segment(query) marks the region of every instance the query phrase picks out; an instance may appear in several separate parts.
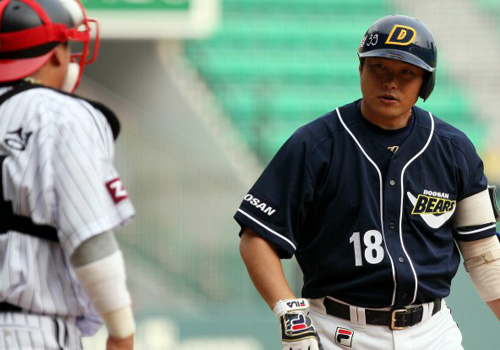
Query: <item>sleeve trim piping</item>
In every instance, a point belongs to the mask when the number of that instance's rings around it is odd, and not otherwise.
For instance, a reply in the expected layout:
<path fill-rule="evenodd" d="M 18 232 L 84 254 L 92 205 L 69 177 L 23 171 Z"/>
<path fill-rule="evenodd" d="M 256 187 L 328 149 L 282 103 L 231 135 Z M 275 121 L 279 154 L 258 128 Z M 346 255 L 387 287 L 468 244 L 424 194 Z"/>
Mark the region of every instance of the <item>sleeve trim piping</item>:
<path fill-rule="evenodd" d="M 264 228 L 271 233 L 288 243 L 292 247 L 294 251 L 297 249 L 295 245 L 287 238 L 275 231 L 270 228 L 251 216 L 242 210 L 240 209 L 238 209 L 238 211 L 259 225 Z"/>
<path fill-rule="evenodd" d="M 470 231 L 461 231 L 457 230 L 457 233 L 461 235 L 468 235 L 484 231 L 488 230 L 492 228 L 496 228 L 496 224 L 493 224 L 476 230 Z"/>

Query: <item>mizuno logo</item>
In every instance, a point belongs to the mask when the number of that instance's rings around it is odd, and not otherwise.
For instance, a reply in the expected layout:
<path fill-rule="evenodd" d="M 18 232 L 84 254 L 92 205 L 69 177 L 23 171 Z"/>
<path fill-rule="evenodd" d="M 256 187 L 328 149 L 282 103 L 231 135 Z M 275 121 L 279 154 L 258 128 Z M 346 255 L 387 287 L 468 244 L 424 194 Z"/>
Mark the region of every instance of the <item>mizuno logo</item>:
<path fill-rule="evenodd" d="M 391 146 L 386 148 L 393 153 L 395 153 L 399 150 L 399 146 Z"/>
<path fill-rule="evenodd" d="M 409 192 L 406 193 L 413 206 L 412 215 L 419 215 L 429 227 L 436 229 L 445 224 L 452 216 L 456 208 L 456 201 L 441 197 L 449 197 L 449 194 L 435 193 L 440 197 L 427 195 L 434 192 L 425 191 L 424 194 L 419 194 L 417 198 Z"/>
<path fill-rule="evenodd" d="M 24 132 L 22 127 L 14 131 L 6 132 L 9 136 L 5 139 L 5 143 L 10 147 L 17 150 L 24 151 L 26 148 L 31 135 L 32 135 L 32 132 Z"/>

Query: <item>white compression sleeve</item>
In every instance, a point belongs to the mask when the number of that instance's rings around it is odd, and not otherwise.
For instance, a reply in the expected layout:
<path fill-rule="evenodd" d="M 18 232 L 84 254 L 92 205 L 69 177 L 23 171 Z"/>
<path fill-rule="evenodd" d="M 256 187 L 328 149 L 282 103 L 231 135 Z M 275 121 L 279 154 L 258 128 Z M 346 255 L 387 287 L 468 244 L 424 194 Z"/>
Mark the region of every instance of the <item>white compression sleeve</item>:
<path fill-rule="evenodd" d="M 458 242 L 461 251 L 465 261 L 465 265 L 476 288 L 484 301 L 489 302 L 500 298 L 500 244 L 496 236 L 494 236 L 470 242 Z"/>
<path fill-rule="evenodd" d="M 76 275 L 87 293 L 91 299 L 97 311 L 102 315 L 106 322 L 111 335 L 118 337 L 125 337 L 134 333 L 135 329 L 135 324 L 131 309 L 131 298 L 126 285 L 126 276 L 124 260 L 121 251 L 116 252 L 104 258 L 82 266 L 75 268 Z"/>

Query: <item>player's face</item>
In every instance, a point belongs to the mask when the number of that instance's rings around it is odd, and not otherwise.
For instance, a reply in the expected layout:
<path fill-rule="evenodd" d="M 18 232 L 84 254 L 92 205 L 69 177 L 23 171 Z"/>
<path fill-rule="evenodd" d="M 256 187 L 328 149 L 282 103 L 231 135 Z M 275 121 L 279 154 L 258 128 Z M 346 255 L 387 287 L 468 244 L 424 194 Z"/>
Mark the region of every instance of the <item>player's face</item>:
<path fill-rule="evenodd" d="M 403 62 L 396 60 L 381 58 L 366 58 L 364 64 L 360 69 L 362 95 L 363 93 L 362 109 L 363 115 L 373 123 L 387 129 L 397 129 L 406 126 L 408 122 L 411 109 L 418 100 L 420 89 L 423 82 L 425 71 L 419 67 Z"/>

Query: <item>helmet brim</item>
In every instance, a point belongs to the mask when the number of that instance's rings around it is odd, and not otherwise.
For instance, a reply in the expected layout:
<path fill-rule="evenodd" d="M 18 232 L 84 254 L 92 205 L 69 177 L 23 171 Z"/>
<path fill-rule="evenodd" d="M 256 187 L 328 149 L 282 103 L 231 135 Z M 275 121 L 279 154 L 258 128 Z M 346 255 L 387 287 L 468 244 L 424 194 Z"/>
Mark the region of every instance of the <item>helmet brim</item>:
<path fill-rule="evenodd" d="M 414 65 L 423 69 L 429 72 L 434 72 L 435 68 L 432 67 L 424 61 L 418 57 L 410 53 L 404 51 L 391 49 L 379 49 L 377 50 L 372 50 L 367 52 L 359 53 L 358 54 L 360 58 L 376 57 L 383 58 L 392 59 L 408 63 Z"/>
<path fill-rule="evenodd" d="M 19 80 L 29 76 L 39 70 L 48 61 L 51 56 L 53 52 L 52 51 L 40 56 L 30 58 L 16 59 L 0 59 L 0 82 L 9 82 Z"/>

